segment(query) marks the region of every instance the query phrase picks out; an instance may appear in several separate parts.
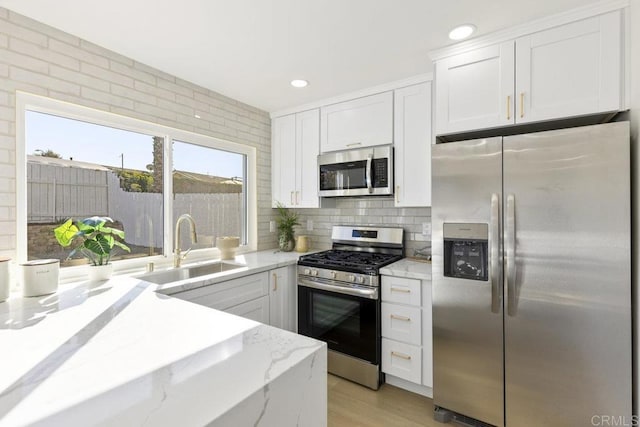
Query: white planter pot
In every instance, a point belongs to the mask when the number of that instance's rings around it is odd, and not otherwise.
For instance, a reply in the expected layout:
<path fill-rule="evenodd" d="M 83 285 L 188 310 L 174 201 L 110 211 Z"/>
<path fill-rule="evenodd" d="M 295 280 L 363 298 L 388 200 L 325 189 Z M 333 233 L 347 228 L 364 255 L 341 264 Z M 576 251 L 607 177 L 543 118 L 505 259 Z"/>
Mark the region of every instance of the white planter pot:
<path fill-rule="evenodd" d="M 45 295 L 55 293 L 58 287 L 59 269 L 60 260 L 56 259 L 47 259 L 41 260 L 29 261 L 19 265 L 19 283 L 24 297 L 31 297 Z"/>
<path fill-rule="evenodd" d="M 223 260 L 230 260 L 235 258 L 235 254 L 236 250 L 239 245 L 239 237 L 224 236 L 216 238 L 216 247 L 219 249 L 221 258 Z"/>
<path fill-rule="evenodd" d="M 110 262 L 109 264 L 94 266 L 96 265 L 89 265 L 89 281 L 104 281 L 108 280 L 112 276 L 113 270 L 113 266 Z"/>

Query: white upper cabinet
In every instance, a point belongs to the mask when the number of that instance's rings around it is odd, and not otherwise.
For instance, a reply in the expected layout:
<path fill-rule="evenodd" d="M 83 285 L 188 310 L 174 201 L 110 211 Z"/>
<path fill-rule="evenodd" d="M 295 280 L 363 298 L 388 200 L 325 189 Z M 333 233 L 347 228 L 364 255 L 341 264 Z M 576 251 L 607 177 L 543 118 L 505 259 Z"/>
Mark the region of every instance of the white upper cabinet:
<path fill-rule="evenodd" d="M 621 106 L 621 46 L 620 11 L 613 12 L 516 39 L 516 90 L 517 102 L 516 123 L 522 123 L 619 110 Z"/>
<path fill-rule="evenodd" d="M 321 121 L 322 125 L 320 151 L 326 152 L 371 146 L 393 144 L 393 93 L 390 91 L 331 105 L 321 108 Z"/>
<path fill-rule="evenodd" d="M 296 187 L 294 197 L 295 206 L 302 208 L 319 207 L 318 188 L 318 183 L 319 175 L 317 163 L 317 159 L 319 152 L 320 124 L 320 118 L 318 109 L 308 111 L 296 114 L 296 172 L 295 179 Z"/>
<path fill-rule="evenodd" d="M 623 108 L 623 70 L 622 15 L 620 9 L 522 36 L 497 44 L 443 57 L 436 61 L 436 135 L 443 135 L 510 125 L 617 111 Z"/>
<path fill-rule="evenodd" d="M 272 119 L 272 207 L 279 202 L 288 207 L 306 208 L 319 206 L 317 157 L 319 153 L 319 128 L 320 124 L 319 110 L 316 109 L 298 113 Z"/>
<path fill-rule="evenodd" d="M 431 81 L 396 90 L 394 94 L 394 123 L 395 192 L 395 207 L 427 207 L 431 205 Z"/>
<path fill-rule="evenodd" d="M 454 133 L 473 129 L 491 128 L 512 124 L 514 117 L 513 111 L 514 71 L 514 42 L 510 41 L 501 44 L 482 48 L 446 58 L 436 63 L 436 134 Z"/>

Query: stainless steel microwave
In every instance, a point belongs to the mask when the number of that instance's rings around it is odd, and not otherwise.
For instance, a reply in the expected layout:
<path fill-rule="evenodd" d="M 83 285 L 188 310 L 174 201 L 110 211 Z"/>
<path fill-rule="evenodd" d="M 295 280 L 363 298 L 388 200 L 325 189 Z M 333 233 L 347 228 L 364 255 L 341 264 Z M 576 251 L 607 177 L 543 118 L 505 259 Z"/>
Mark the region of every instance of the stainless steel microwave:
<path fill-rule="evenodd" d="M 372 147 L 322 154 L 318 157 L 319 177 L 319 196 L 326 197 L 376 195 L 393 195 L 393 149 L 391 145 Z"/>

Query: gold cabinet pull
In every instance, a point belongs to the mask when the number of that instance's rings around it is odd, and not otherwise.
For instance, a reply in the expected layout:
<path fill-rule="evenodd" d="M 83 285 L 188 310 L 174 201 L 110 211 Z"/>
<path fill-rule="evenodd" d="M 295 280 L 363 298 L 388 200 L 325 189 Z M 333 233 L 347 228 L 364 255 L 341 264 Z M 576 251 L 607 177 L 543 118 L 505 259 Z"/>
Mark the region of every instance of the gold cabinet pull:
<path fill-rule="evenodd" d="M 294 204 L 293 200 L 293 196 L 294 192 L 292 190 L 290 193 L 290 205 L 293 205 Z"/>
<path fill-rule="evenodd" d="M 510 106 L 511 98 L 509 94 L 507 97 L 507 102 L 506 106 L 507 112 L 507 120 L 510 120 L 510 111 L 511 107 Z"/>
<path fill-rule="evenodd" d="M 400 186 L 396 186 L 396 203 L 399 203 L 399 194 Z"/>
<path fill-rule="evenodd" d="M 391 287 L 391 292 L 407 293 L 411 293 L 411 291 L 410 289 L 406 289 L 394 287 Z"/>
<path fill-rule="evenodd" d="M 411 360 L 411 356 L 406 354 L 393 351 L 391 351 L 391 355 L 393 356 L 407 360 Z"/>
<path fill-rule="evenodd" d="M 276 273 L 273 273 L 273 283 L 274 281 L 273 291 L 277 291 L 277 280 L 278 278 Z"/>
<path fill-rule="evenodd" d="M 523 118 L 524 116 L 524 92 L 521 92 L 520 97 L 520 118 Z"/>
<path fill-rule="evenodd" d="M 403 316 L 396 315 L 391 313 L 390 318 L 393 319 L 404 321 L 408 321 L 407 322 L 411 321 L 411 318 Z"/>
<path fill-rule="evenodd" d="M 295 191 L 295 205 L 298 205 L 299 203 L 298 199 L 299 191 Z"/>

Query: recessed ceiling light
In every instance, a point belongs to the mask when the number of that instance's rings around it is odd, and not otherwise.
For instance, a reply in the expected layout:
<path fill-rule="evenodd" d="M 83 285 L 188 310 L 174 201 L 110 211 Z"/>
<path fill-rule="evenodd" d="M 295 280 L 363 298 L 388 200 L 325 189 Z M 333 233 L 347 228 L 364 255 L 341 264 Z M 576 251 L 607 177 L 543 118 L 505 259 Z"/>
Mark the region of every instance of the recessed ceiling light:
<path fill-rule="evenodd" d="M 194 118 L 199 119 L 201 119 L 201 116 L 198 114 L 194 114 Z"/>
<path fill-rule="evenodd" d="M 293 87 L 300 88 L 306 87 L 308 84 L 308 80 L 296 79 L 294 81 L 293 79 L 290 83 Z"/>
<path fill-rule="evenodd" d="M 453 29 L 449 32 L 449 38 L 453 40 L 461 40 L 466 38 L 470 36 L 475 32 L 476 28 L 473 24 L 465 24 L 458 26 Z"/>

